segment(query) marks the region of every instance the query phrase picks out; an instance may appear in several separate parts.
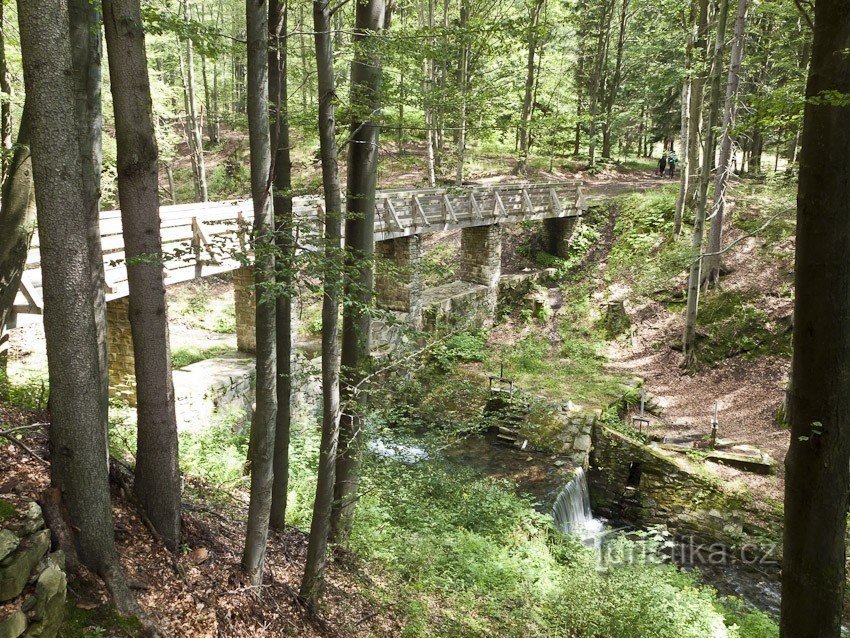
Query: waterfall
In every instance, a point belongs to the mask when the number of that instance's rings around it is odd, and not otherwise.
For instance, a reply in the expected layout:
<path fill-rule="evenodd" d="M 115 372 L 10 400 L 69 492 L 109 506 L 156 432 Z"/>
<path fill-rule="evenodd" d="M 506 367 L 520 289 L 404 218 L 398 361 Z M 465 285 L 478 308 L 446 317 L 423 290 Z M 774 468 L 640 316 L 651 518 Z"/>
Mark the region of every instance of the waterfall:
<path fill-rule="evenodd" d="M 585 540 L 593 539 L 602 526 L 600 521 L 593 518 L 590 505 L 588 486 L 585 473 L 582 468 L 578 468 L 573 479 L 566 484 L 559 494 L 553 507 L 552 515 L 558 529 L 565 534 L 577 534 Z"/>

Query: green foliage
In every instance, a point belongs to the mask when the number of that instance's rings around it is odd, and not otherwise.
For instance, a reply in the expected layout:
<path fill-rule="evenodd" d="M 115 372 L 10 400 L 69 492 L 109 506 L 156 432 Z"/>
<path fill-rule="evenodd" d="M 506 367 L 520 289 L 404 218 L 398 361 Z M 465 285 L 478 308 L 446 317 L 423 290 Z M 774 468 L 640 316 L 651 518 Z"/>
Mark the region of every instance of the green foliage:
<path fill-rule="evenodd" d="M 0 367 L 0 399 L 9 404 L 20 408 L 41 410 L 46 407 L 49 396 L 49 386 L 47 370 L 17 370 L 11 377 L 8 372 Z"/>
<path fill-rule="evenodd" d="M 707 335 L 699 345 L 698 352 L 700 361 L 711 364 L 736 355 L 743 355 L 749 359 L 768 354 L 791 357 L 791 333 L 786 326 L 778 325 L 771 321 L 765 312 L 755 307 L 754 298 L 741 291 L 733 290 L 725 291 L 712 291 L 703 297 L 700 310 L 700 325 Z"/>
<path fill-rule="evenodd" d="M 454 334 L 442 340 L 437 341 L 433 347 L 429 349 L 429 359 L 439 370 L 448 371 L 458 363 L 468 363 L 484 361 L 486 352 L 487 338 L 487 333 L 482 331 L 475 333 L 464 333 Z"/>
<path fill-rule="evenodd" d="M 69 596 L 66 602 L 64 621 L 58 633 L 58 638 L 86 638 L 117 637 L 136 638 L 142 635 L 143 628 L 139 619 L 133 616 L 122 616 L 109 604 L 103 605 L 91 610 L 82 609 L 76 606 L 74 597 Z"/>
<path fill-rule="evenodd" d="M 243 471 L 248 452 L 249 440 L 249 430 L 243 427 L 244 414 L 238 410 L 233 410 L 222 415 L 214 420 L 212 424 L 199 432 L 183 432 L 179 434 L 180 462 L 181 471 L 196 478 L 200 478 L 208 484 L 220 488 L 247 480 Z"/>
<path fill-rule="evenodd" d="M 454 281 L 458 265 L 457 248 L 449 242 L 437 244 L 424 253 L 421 262 L 421 270 L 424 287 L 433 287 Z"/>
<path fill-rule="evenodd" d="M 621 197 L 613 205 L 617 207 L 617 219 L 614 227 L 613 240 L 609 260 L 609 278 L 630 284 L 637 295 L 645 295 L 668 286 L 671 279 L 684 272 L 688 265 L 689 246 L 687 242 L 671 240 L 675 210 L 676 192 L 673 186 Z"/>

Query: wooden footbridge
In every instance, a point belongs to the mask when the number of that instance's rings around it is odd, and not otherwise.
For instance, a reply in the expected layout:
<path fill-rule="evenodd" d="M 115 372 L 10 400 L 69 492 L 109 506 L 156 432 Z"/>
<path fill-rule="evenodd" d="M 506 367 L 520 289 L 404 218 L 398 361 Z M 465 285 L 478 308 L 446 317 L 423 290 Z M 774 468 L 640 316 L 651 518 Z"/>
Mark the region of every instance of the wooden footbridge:
<path fill-rule="evenodd" d="M 390 190 L 378 192 L 376 197 L 375 242 L 386 242 L 441 231 L 482 227 L 533 220 L 577 220 L 586 208 L 581 181 L 546 182 L 413 190 Z M 251 200 L 233 201 L 167 206 L 161 207 L 161 234 L 164 254 L 165 284 L 169 285 L 238 269 L 244 264 L 235 255 L 245 251 L 253 213 Z M 127 277 L 120 211 L 101 212 L 100 228 L 105 270 L 107 301 L 119 299 L 128 295 Z M 13 312 L 23 314 L 41 314 L 43 310 L 41 287 L 40 255 L 36 236 L 31 248 Z M 295 197 L 294 212 L 299 224 L 307 231 L 315 233 L 323 216 L 322 199 L 318 197 Z"/>

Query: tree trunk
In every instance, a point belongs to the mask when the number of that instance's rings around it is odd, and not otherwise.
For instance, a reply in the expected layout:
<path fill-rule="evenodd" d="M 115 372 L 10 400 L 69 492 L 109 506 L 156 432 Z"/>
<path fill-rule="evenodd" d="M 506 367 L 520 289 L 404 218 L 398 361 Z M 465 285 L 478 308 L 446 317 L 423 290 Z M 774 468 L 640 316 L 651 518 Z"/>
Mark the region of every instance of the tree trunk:
<path fill-rule="evenodd" d="M 610 38 L 610 26 L 614 0 L 603 0 L 600 9 L 593 75 L 589 91 L 589 128 L 588 133 L 589 155 L 589 163 L 592 167 L 595 163 L 598 105 L 603 89 L 603 80 L 602 76 L 607 56 L 608 43 Z"/>
<path fill-rule="evenodd" d="M 82 171 L 89 251 L 89 260 L 93 286 L 95 319 L 97 328 L 99 377 L 101 388 L 101 407 L 105 419 L 108 410 L 109 388 L 106 324 L 105 278 L 99 224 L 99 211 L 102 159 L 102 134 L 103 122 L 101 100 L 101 68 L 102 48 L 100 7 L 89 0 L 70 0 L 68 3 L 74 85 L 75 107 Z"/>
<path fill-rule="evenodd" d="M 341 208 L 335 122 L 335 104 L 334 57 L 330 27 L 331 11 L 330 0 L 315 0 L 313 9 L 319 102 L 319 130 L 325 210 L 323 303 L 322 308 L 322 376 L 323 400 L 322 433 L 319 454 L 318 478 L 308 545 L 304 576 L 300 588 L 300 595 L 309 607 L 315 608 L 323 592 L 331 510 L 334 493 L 335 473 L 340 417 L 340 400 L 339 387 L 340 373 L 338 317 L 342 285 L 341 250 Z"/>
<path fill-rule="evenodd" d="M 154 527 L 172 552 L 176 552 L 180 543 L 181 513 L 181 483 L 178 460 L 178 444 L 171 362 L 160 231 L 158 152 L 151 108 L 152 103 L 139 0 L 104 0 L 104 27 L 106 36 L 117 145 L 117 175 L 129 288 L 129 311 L 135 363 L 138 426 L 134 490 Z"/>
<path fill-rule="evenodd" d="M 367 400 L 365 388 L 361 387 L 368 370 L 371 348 L 371 313 L 373 278 L 375 198 L 378 158 L 379 128 L 376 121 L 381 107 L 381 61 L 375 47 L 370 44 L 383 29 L 386 9 L 384 0 L 367 0 L 357 3 L 353 43 L 355 56 L 351 64 L 351 86 L 350 103 L 352 110 L 347 168 L 346 241 L 346 283 L 344 295 L 341 364 L 343 375 L 341 394 L 344 408 L 340 419 L 339 442 L 331 523 L 331 540 L 343 544 L 348 537 L 355 508 L 364 439 L 361 416 Z"/>
<path fill-rule="evenodd" d="M 252 194 L 254 209 L 253 241 L 256 312 L 256 408 L 251 427 L 251 485 L 245 549 L 242 558 L 242 566 L 255 586 L 261 584 L 264 565 L 273 490 L 277 400 L 276 389 L 276 306 L 273 285 L 275 276 L 274 239 L 274 223 L 270 185 L 272 156 L 269 122 L 268 45 L 268 0 L 246 0 L 247 30 L 247 94 Z"/>
<path fill-rule="evenodd" d="M 274 461 L 274 480 L 270 524 L 275 529 L 284 530 L 288 489 L 290 432 L 292 417 L 293 301 L 295 294 L 294 284 L 296 267 L 293 234 L 293 217 L 287 73 L 288 69 L 287 45 L 288 1 L 269 0 L 269 93 L 270 111 L 274 117 L 271 126 L 271 138 L 274 146 L 273 179 L 277 253 L 276 272 L 276 338 L 277 406 Z"/>
<path fill-rule="evenodd" d="M 4 151 L 10 150 L 12 146 L 12 128 L 11 105 L 12 90 L 5 50 L 5 36 L 6 24 L 4 9 L 4 3 L 0 2 L 0 91 L 4 95 L 0 105 L 0 147 Z M 0 166 L 0 181 L 5 180 L 9 169 L 9 159 L 4 152 Z M 2 323 L 0 323 L 0 331 L 2 331 Z"/>
<path fill-rule="evenodd" d="M 702 116 L 708 59 L 708 0 L 698 0 L 699 4 L 694 43 L 695 58 L 692 62 L 693 70 L 690 77 L 689 104 L 689 121 L 688 144 L 685 162 L 680 170 L 689 172 L 683 181 L 684 192 L 680 192 L 683 210 L 687 207 L 695 207 L 695 195 L 700 174 L 700 143 L 702 128 Z"/>
<path fill-rule="evenodd" d="M 628 0 L 622 0 L 616 54 L 615 68 L 613 77 L 606 93 L 606 108 L 605 119 L 603 123 L 603 139 L 602 158 L 611 158 L 613 110 L 620 87 L 622 75 L 622 62 L 628 19 Z"/>
<path fill-rule="evenodd" d="M 115 549 L 108 477 L 108 454 L 106 444 L 106 413 L 102 406 L 102 393 L 88 235 L 89 223 L 75 107 L 68 7 L 66 0 L 19 0 L 17 4 L 26 93 L 30 108 L 32 163 L 36 198 L 44 297 L 44 320 L 51 399 L 51 463 L 75 532 L 81 561 L 105 579 L 120 610 L 127 612 L 139 611 L 124 580 Z"/>
<path fill-rule="evenodd" d="M 525 174 L 527 170 L 527 157 L 529 149 L 529 128 L 531 120 L 533 101 L 533 92 L 535 84 L 535 72 L 537 68 L 535 61 L 539 37 L 539 29 L 540 19 L 546 0 L 534 0 L 530 10 L 528 25 L 526 77 L 520 122 L 519 137 L 519 158 L 517 170 L 518 174 Z"/>
<path fill-rule="evenodd" d="M 714 285 L 719 281 L 721 260 L 720 254 L 727 193 L 731 169 L 732 150 L 733 144 L 732 133 L 735 123 L 737 107 L 737 96 L 742 64 L 745 36 L 745 30 L 748 0 L 738 0 L 735 28 L 726 88 L 723 129 L 718 166 L 715 181 L 714 202 L 711 217 L 711 225 L 707 256 L 705 263 L 706 278 L 709 285 Z"/>
<path fill-rule="evenodd" d="M 458 78 L 460 106 L 458 120 L 455 186 L 463 186 L 466 139 L 467 107 L 469 48 L 467 43 L 465 30 L 469 19 L 469 9 L 467 0 L 461 0 L 460 9 L 459 28 L 462 34 L 460 57 L 458 69 Z"/>
<path fill-rule="evenodd" d="M 850 59 L 844 54 L 850 46 L 849 0 L 816 0 L 812 59 L 806 93 L 798 194 L 793 355 L 789 417 L 791 428 L 790 446 L 786 459 L 784 547 L 782 569 L 781 634 L 782 638 L 836 638 L 840 637 L 845 587 L 845 540 L 850 454 L 850 296 L 850 270 L 846 264 L 850 246 L 850 203 L 847 198 L 847 184 L 850 179 L 850 123 L 846 103 L 812 99 L 825 95 L 846 96 L 850 91 Z"/>
<path fill-rule="evenodd" d="M 200 201 L 204 202 L 208 201 L 207 181 L 201 129 L 197 115 L 194 84 L 194 49 L 191 37 L 186 37 L 186 83 L 185 87 L 187 107 L 187 115 L 190 132 L 190 148 L 197 171 L 197 186 L 196 190 Z M 190 23 L 191 8 L 190 0 L 183 0 L 184 18 L 187 28 Z"/>
<path fill-rule="evenodd" d="M 690 186 L 690 172 L 694 166 L 689 165 L 689 156 L 692 143 L 691 136 L 695 134 L 690 117 L 691 96 L 693 79 L 695 33 L 699 0 L 691 0 L 686 41 L 685 58 L 685 78 L 682 86 L 681 107 L 681 125 L 679 157 L 680 161 L 680 185 L 675 207 L 673 233 L 675 238 L 680 237 L 687 196 Z"/>
<path fill-rule="evenodd" d="M 724 56 L 729 0 L 721 0 L 717 17 L 716 36 L 711 73 L 711 89 L 708 115 L 704 136 L 703 159 L 699 177 L 699 188 L 697 197 L 691 253 L 691 257 L 683 345 L 683 351 L 685 355 L 685 365 L 689 367 L 695 365 L 696 326 L 701 278 L 702 264 L 702 249 L 704 234 L 708 185 L 715 144 L 715 123 L 719 109 L 721 88 L 721 78 Z"/>
<path fill-rule="evenodd" d="M 7 364 L 5 327 L 9 319 L 20 284 L 36 223 L 35 197 L 32 180 L 32 171 L 30 151 L 30 132 L 27 112 L 30 108 L 25 104 L 14 154 L 7 168 L 6 178 L 2 187 L 2 200 L 0 200 L 0 374 L 5 374 Z"/>

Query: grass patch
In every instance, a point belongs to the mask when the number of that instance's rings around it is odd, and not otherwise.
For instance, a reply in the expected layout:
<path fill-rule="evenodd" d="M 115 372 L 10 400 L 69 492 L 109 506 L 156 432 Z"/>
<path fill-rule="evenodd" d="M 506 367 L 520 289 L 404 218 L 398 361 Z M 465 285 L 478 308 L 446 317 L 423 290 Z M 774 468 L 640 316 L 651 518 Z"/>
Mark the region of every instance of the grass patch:
<path fill-rule="evenodd" d="M 109 637 L 136 638 L 142 635 L 142 626 L 138 618 L 121 616 L 111 605 L 104 605 L 91 610 L 80 609 L 75 605 L 74 598 L 69 595 L 65 608 L 65 617 L 62 625 L 58 633 L 58 638 L 102 638 Z"/>
<path fill-rule="evenodd" d="M 217 345 L 204 348 L 197 346 L 183 346 L 173 349 L 171 353 L 172 365 L 172 369 L 178 369 L 200 361 L 227 354 L 232 354 L 236 352 L 234 348 L 224 345 Z"/>

